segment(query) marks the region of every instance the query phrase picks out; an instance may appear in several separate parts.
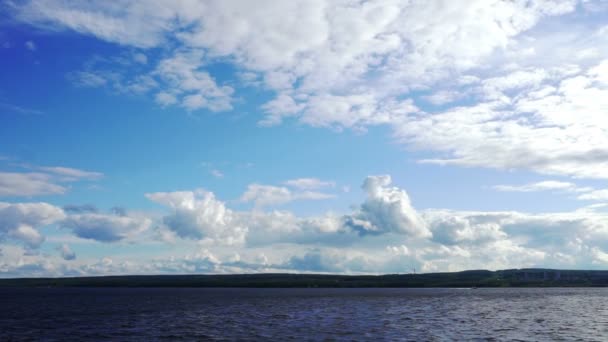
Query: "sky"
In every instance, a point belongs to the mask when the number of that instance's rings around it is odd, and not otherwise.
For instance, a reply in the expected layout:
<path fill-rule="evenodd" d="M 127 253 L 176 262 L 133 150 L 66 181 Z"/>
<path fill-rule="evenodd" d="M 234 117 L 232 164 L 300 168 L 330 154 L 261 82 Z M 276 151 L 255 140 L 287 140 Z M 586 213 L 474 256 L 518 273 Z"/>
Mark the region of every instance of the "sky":
<path fill-rule="evenodd" d="M 356 1 L 352 0 L 234 1 L 155 0 L 143 1 L 0 0 L 0 277 L 74 276 L 87 275 L 294 272 L 373 274 L 543 267 L 575 269 L 607 269 L 608 261 L 608 0 Z"/>

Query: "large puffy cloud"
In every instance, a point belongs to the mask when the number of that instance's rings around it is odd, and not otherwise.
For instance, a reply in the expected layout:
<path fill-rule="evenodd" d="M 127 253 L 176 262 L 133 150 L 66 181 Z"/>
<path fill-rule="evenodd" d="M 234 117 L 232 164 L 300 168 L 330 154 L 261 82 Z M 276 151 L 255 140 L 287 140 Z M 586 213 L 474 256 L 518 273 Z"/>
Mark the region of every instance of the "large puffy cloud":
<path fill-rule="evenodd" d="M 489 218 L 482 214 L 478 216 L 464 216 L 457 213 L 441 212 L 435 212 L 431 211 L 425 213 L 425 220 L 430 224 L 433 235 L 433 240 L 444 245 L 456 245 L 470 243 L 484 243 L 492 241 L 496 241 L 508 237 L 501 229 L 500 220 L 502 215 L 498 214 L 494 215 Z"/>
<path fill-rule="evenodd" d="M 44 240 L 44 238 L 37 228 L 57 222 L 65 217 L 64 212 L 59 208 L 46 203 L 10 203 L 0 202 L 0 239 L 9 238 L 19 240 L 31 247 L 38 247 Z"/>
<path fill-rule="evenodd" d="M 329 213 L 323 216 L 311 217 L 299 217 L 288 211 L 266 211 L 260 210 L 267 205 L 276 205 L 296 199 L 315 199 L 327 197 L 310 196 L 317 193 L 306 190 L 292 192 L 285 187 L 250 185 L 241 200 L 254 202 L 256 206 L 253 211 L 236 211 L 226 208 L 224 203 L 216 199 L 213 193 L 204 190 L 154 193 L 146 194 L 147 198 L 170 208 L 173 212 L 163 218 L 163 226 L 183 238 L 198 240 L 210 240 L 220 244 L 269 245 L 275 243 L 293 243 L 331 245 L 353 244 L 357 236 L 395 234 L 408 238 L 428 238 L 431 234 L 425 223 L 411 205 L 407 192 L 390 186 L 390 176 L 370 176 L 365 181 L 363 187 L 367 193 L 367 200 L 353 213 L 346 215 L 340 215 Z M 298 182 L 299 186 L 311 187 L 310 181 Z M 313 186 L 318 186 L 316 181 Z"/>
<path fill-rule="evenodd" d="M 146 194 L 147 198 L 153 201 L 166 206 L 172 209 L 173 213 L 164 217 L 163 222 L 166 226 L 183 238 L 220 240 L 229 244 L 238 244 L 243 242 L 248 229 L 241 226 L 235 221 L 233 211 L 225 207 L 224 203 L 216 199 L 213 193 L 200 189 L 195 191 L 169 192 L 159 192 Z"/>
<path fill-rule="evenodd" d="M 248 211 L 234 211 L 226 207 L 224 202 L 216 199 L 213 193 L 200 189 L 193 191 L 163 192 L 146 194 L 146 198 L 172 209 L 171 213 L 163 217 L 161 230 L 167 228 L 179 237 L 204 242 L 212 242 L 217 245 L 239 245 L 243 246 L 268 245 L 276 243 L 331 243 L 336 241 L 338 235 L 348 240 L 348 236 L 342 236 L 345 232 L 339 217 L 334 215 L 328 215 L 323 217 L 301 218 L 288 211 L 276 211 L 265 212 L 260 210 Z M 164 235 L 169 235 L 164 230 Z"/>
<path fill-rule="evenodd" d="M 35 275 L 68 275 L 176 273 L 293 272 L 368 273 L 397 273 L 443 271 L 454 271 L 466 269 L 501 269 L 517 267 L 605 268 L 608 261 L 608 216 L 599 206 L 571 212 L 538 214 L 515 212 L 470 212 L 434 209 L 421 210 L 420 215 L 433 233 L 432 237 L 412 239 L 402 234 L 365 235 L 360 236 L 342 225 L 340 217 L 301 218 L 286 212 L 232 212 L 234 223 L 249 222 L 245 245 L 214 243 L 201 248 L 200 244 L 182 245 L 170 255 L 158 255 L 141 258 L 115 254 L 110 257 L 92 259 L 79 255 L 78 260 L 64 260 L 60 255 L 52 256 L 31 253 L 19 246 L 1 245 L 0 276 Z M 184 195 L 165 195 L 166 203 L 182 203 Z M 188 206 L 177 204 L 181 209 Z"/>
<path fill-rule="evenodd" d="M 64 210 L 45 203 L 0 204 L 0 254 L 0 276 L 37 275 L 75 275 L 149 273 L 184 273 L 283 272 L 287 271 L 347 273 L 404 273 L 413 271 L 453 271 L 477 268 L 500 269 L 518 267 L 605 268 L 608 263 L 608 215 L 604 206 L 597 204 L 571 212 L 546 213 L 462 211 L 442 209 L 413 209 L 406 191 L 392 185 L 389 176 L 370 176 L 363 182 L 366 198 L 349 213 L 302 217 L 288 211 L 240 211 L 231 209 L 209 192 L 203 190 L 146 194 L 148 198 L 168 208 L 169 212 L 159 222 L 158 232 L 171 233 L 174 240 L 168 256 L 165 252 L 152 256 L 122 255 L 113 250 L 110 258 L 92 259 L 83 252 L 76 257 L 69 245 L 91 243 L 86 240 L 108 242 L 125 240 L 135 244 L 158 243 L 152 234 L 144 234 L 153 217 L 133 214 L 118 207 L 105 214 L 91 206 L 66 206 Z M 34 248 L 42 241 L 36 228 L 54 223 L 67 228 L 76 236 L 85 239 L 53 240 L 59 252 L 49 256 Z M 11 240 L 23 241 L 26 246 L 10 245 Z"/>
<path fill-rule="evenodd" d="M 344 217 L 345 224 L 358 232 L 362 235 L 371 234 L 380 234 L 391 232 L 404 234 L 415 237 L 430 237 L 431 233 L 426 226 L 426 224 L 412 206 L 408 195 L 404 190 L 390 186 L 391 182 L 391 177 L 387 175 L 381 176 L 368 176 L 364 182 L 363 188 L 367 194 L 367 199 L 354 214 Z"/>

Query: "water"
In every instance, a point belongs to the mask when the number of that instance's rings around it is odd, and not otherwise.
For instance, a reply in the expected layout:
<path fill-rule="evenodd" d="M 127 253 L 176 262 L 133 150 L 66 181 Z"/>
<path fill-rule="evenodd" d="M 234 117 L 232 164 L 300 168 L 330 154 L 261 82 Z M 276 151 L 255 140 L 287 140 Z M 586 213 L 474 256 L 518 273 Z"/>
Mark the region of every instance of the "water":
<path fill-rule="evenodd" d="M 54 341 L 81 340 L 145 341 L 168 340 L 370 340 L 438 341 L 457 340 L 608 341 L 608 289 L 590 288 L 566 289 L 562 288 L 542 289 L 327 289 L 200 289 L 104 288 L 26 288 L 22 289 L 0 289 L 0 341 L 37 340 Z"/>

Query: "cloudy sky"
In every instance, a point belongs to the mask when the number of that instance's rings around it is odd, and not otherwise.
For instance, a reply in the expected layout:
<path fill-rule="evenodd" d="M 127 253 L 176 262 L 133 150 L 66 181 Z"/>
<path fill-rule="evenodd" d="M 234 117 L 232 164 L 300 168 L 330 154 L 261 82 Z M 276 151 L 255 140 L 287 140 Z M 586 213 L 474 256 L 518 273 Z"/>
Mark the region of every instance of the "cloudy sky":
<path fill-rule="evenodd" d="M 539 267 L 608 269 L 608 2 L 587 0 L 361 1 L 348 0 L 238 1 L 130 1 L 0 1 L 0 277 L 125 274 L 271 272 L 396 273 Z"/>

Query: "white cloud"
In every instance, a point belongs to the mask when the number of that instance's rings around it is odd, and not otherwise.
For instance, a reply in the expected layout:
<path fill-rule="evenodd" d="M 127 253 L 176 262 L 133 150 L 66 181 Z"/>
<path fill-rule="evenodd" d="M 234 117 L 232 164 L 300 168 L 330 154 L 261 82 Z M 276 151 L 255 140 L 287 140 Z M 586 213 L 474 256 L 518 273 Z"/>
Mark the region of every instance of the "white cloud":
<path fill-rule="evenodd" d="M 287 117 L 293 116 L 300 112 L 305 106 L 301 103 L 296 102 L 292 96 L 285 93 L 281 93 L 274 98 L 263 105 L 262 108 L 265 112 L 268 115 L 258 123 L 263 126 L 273 126 L 282 123 L 283 119 Z"/>
<path fill-rule="evenodd" d="M 603 62 L 587 69 L 575 76 L 567 76 L 552 82 L 556 87 L 544 83 L 536 86 L 530 91 L 510 95 L 502 94 L 500 98 L 466 107 L 456 107 L 436 114 L 404 120 L 402 124 L 396 126 L 397 135 L 402 142 L 418 148 L 434 150 L 443 153 L 445 157 L 423 160 L 431 163 L 495 168 L 500 169 L 527 169 L 545 174 L 569 176 L 581 178 L 605 178 L 608 165 L 606 149 L 606 130 L 608 121 L 603 119 L 606 94 Z"/>
<path fill-rule="evenodd" d="M 426 96 L 422 97 L 429 102 L 435 105 L 444 105 L 453 102 L 462 96 L 462 95 L 455 91 L 454 91 L 442 90 L 444 91 L 439 91 L 435 92 L 431 95 Z"/>
<path fill-rule="evenodd" d="M 103 173 L 83 170 L 72 168 L 55 166 L 51 167 L 39 167 L 40 170 L 53 174 L 60 177 L 64 180 L 72 181 L 81 180 L 97 180 L 103 177 Z"/>
<path fill-rule="evenodd" d="M 135 215 L 116 213 L 112 213 L 84 212 L 86 213 L 70 214 L 60 222 L 61 227 L 71 230 L 76 237 L 104 242 L 115 242 L 126 239 L 135 237 L 148 229 L 151 224 L 150 218 Z"/>
<path fill-rule="evenodd" d="M 105 274 L 274 272 L 296 271 L 303 272 L 360 273 L 408 273 L 415 269 L 420 272 L 443 271 L 454 271 L 466 269 L 501 269 L 519 267 L 605 268 L 608 254 L 608 215 L 597 206 L 574 212 L 533 214 L 521 212 L 486 212 L 428 209 L 415 213 L 411 207 L 397 215 L 389 208 L 403 207 L 405 191 L 390 186 L 390 180 L 384 176 L 374 176 L 367 179 L 364 185 L 369 197 L 350 217 L 355 218 L 363 212 L 362 207 L 374 208 L 380 205 L 390 209 L 374 210 L 387 213 L 383 217 L 383 234 L 359 234 L 338 215 L 333 215 L 305 218 L 283 211 L 262 212 L 234 211 L 227 208 L 209 193 L 203 191 L 148 194 L 149 198 L 174 210 L 164 218 L 165 225 L 179 237 L 198 241 L 193 245 L 174 240 L 181 253 L 168 255 L 148 256 L 143 259 L 117 254 L 111 258 L 93 259 L 79 256 L 78 260 L 65 260 L 60 255 L 47 257 L 16 246 L 1 244 L 0 272 L 1 276 L 36 275 L 82 275 Z M 405 216 L 405 211 L 423 221 L 430 234 L 409 234 L 401 229 L 389 229 L 397 218 L 404 224 L 410 224 L 414 219 Z M 377 225 L 379 221 L 368 216 L 366 222 Z M 374 207 L 369 202 L 382 202 Z"/>
<path fill-rule="evenodd" d="M 502 231 L 499 219 L 503 216 L 499 214 L 492 216 L 484 216 L 480 213 L 479 217 L 472 216 L 463 216 L 459 213 L 436 211 L 430 211 L 425 213 L 425 221 L 428 222 L 433 233 L 433 240 L 444 245 L 460 245 L 468 243 L 485 243 L 507 239 L 507 234 Z"/>
<path fill-rule="evenodd" d="M 161 3 L 140 4 L 125 2 L 98 7 L 93 4 L 84 2 L 67 4 L 57 1 L 33 1 L 27 3 L 18 10 L 18 15 L 23 20 L 36 23 L 46 29 L 60 29 L 67 28 L 85 34 L 94 35 L 103 39 L 127 45 L 132 45 L 143 48 L 155 46 L 163 41 L 163 31 L 169 28 L 171 15 Z"/>
<path fill-rule="evenodd" d="M 357 231 L 360 235 L 373 234 L 381 234 L 392 232 L 409 235 L 409 236 L 426 238 L 432 235 L 425 223 L 411 204 L 409 197 L 405 191 L 395 187 L 390 187 L 391 181 L 391 177 L 387 175 L 381 176 L 368 176 L 362 186 L 367 194 L 367 199 L 354 214 L 345 217 L 346 225 Z"/>
<path fill-rule="evenodd" d="M 72 82 L 78 86 L 83 87 L 99 87 L 104 85 L 108 83 L 109 81 L 105 76 L 98 73 L 93 72 L 89 71 L 76 71 L 78 72 L 73 72 L 67 75 Z"/>
<path fill-rule="evenodd" d="M 174 95 L 170 93 L 164 92 L 160 92 L 156 94 L 155 99 L 157 103 L 163 106 L 166 106 L 174 104 L 178 102 L 177 97 Z"/>
<path fill-rule="evenodd" d="M 0 197 L 27 197 L 47 195 L 57 195 L 66 193 L 68 189 L 59 183 L 65 183 L 76 182 L 84 180 L 97 180 L 103 177 L 103 173 L 80 170 L 72 168 L 62 167 L 32 167 L 25 165 L 24 167 L 37 170 L 39 172 L 0 172 Z"/>
<path fill-rule="evenodd" d="M 253 202 L 256 208 L 261 208 L 269 206 L 275 206 L 285 204 L 297 200 L 323 200 L 335 197 L 334 195 L 317 191 L 303 190 L 304 188 L 292 185 L 297 188 L 294 190 L 286 187 L 269 185 L 255 184 L 250 184 L 245 192 L 240 198 L 241 202 Z M 298 185 L 304 185 L 301 181 Z"/>
<path fill-rule="evenodd" d="M 494 1 L 469 1 L 464 4 L 449 4 L 438 0 L 421 2 L 385 1 L 348 2 L 326 0 L 277 2 L 209 1 L 202 3 L 183 0 L 171 5 L 158 0 L 142 4 L 125 1 L 110 4 L 74 1 L 68 5 L 61 1 L 28 2 L 12 6 L 14 15 L 22 21 L 48 29 L 68 29 L 119 44 L 141 48 L 162 47 L 163 52 L 159 61 L 146 70 L 135 70 L 136 77 L 146 76 L 158 83 L 155 87 L 136 81 L 140 93 L 153 89 L 156 100 L 161 106 L 178 105 L 190 111 L 204 109 L 215 111 L 231 110 L 239 87 L 229 82 L 219 82 L 206 67 L 216 61 L 231 63 L 245 86 L 273 92 L 276 96 L 261 107 L 266 116 L 258 121 L 263 125 L 276 125 L 289 118 L 309 125 L 336 129 L 351 128 L 363 131 L 370 125 L 390 125 L 397 139 L 409 147 L 437 153 L 423 161 L 443 164 L 508 169 L 526 169 L 545 174 L 591 178 L 606 178 L 606 123 L 604 119 L 606 71 L 600 59 L 608 53 L 606 29 L 593 20 L 581 21 L 588 16 L 598 16 L 605 7 L 580 6 L 576 0 Z M 85 85 L 130 84 L 128 80 L 115 81 L 122 73 L 102 73 L 86 70 L 80 77 Z M 416 104 L 421 100 L 442 106 L 440 112 L 426 112 Z M 559 20 L 565 23 L 556 29 L 551 24 Z"/>
<path fill-rule="evenodd" d="M 57 222 L 65 217 L 64 213 L 61 209 L 46 203 L 10 203 L 0 202 L 0 240 L 7 238 L 15 239 L 27 244 L 30 247 L 38 247 L 44 240 L 44 238 L 37 228 Z"/>
<path fill-rule="evenodd" d="M 36 45 L 33 41 L 29 40 L 25 42 L 24 45 L 26 48 L 27 49 L 31 51 L 35 51 L 37 50 L 37 46 Z"/>
<path fill-rule="evenodd" d="M 256 207 L 262 207 L 270 205 L 279 205 L 287 203 L 293 200 L 291 192 L 288 188 L 268 185 L 254 184 L 250 184 L 245 192 L 240 198 L 241 201 L 246 202 L 253 202 Z"/>
<path fill-rule="evenodd" d="M 255 211 L 233 211 L 225 207 L 224 203 L 215 199 L 213 194 L 204 190 L 147 194 L 147 198 L 171 208 L 174 212 L 164 217 L 163 222 L 167 228 L 183 238 L 205 241 L 210 240 L 217 244 L 239 244 L 249 246 L 263 246 L 279 243 L 349 244 L 362 237 L 396 234 L 406 238 L 428 238 L 431 234 L 417 212 L 412 208 L 406 193 L 400 189 L 389 187 L 390 179 L 386 176 L 368 177 L 363 187 L 368 191 L 368 199 L 350 215 L 340 215 L 329 213 L 323 216 L 311 217 L 298 217 L 289 212 L 275 210 L 267 212 L 259 210 L 266 206 L 275 205 L 299 198 L 312 199 L 326 198 L 327 194 L 317 195 L 318 193 L 307 190 L 292 193 L 288 188 L 253 184 L 249 186 L 242 199 L 255 202 Z M 310 182 L 297 182 L 309 186 Z"/>
<path fill-rule="evenodd" d="M 231 244 L 239 244 L 243 243 L 247 231 L 246 227 L 239 226 L 235 220 L 232 210 L 226 208 L 223 202 L 216 200 L 213 193 L 201 189 L 194 191 L 170 192 L 159 192 L 146 194 L 146 198 L 168 207 L 173 210 L 172 214 L 165 216 L 163 222 L 169 229 L 173 231 L 182 238 L 197 239 L 197 240 L 208 239 L 214 240 L 220 243 Z"/>
<path fill-rule="evenodd" d="M 52 177 L 47 174 L 31 172 L 26 173 L 4 172 L 0 172 L 0 196 L 21 196 L 26 197 L 33 196 L 59 194 L 63 194 L 68 190 L 64 187 L 54 183 Z"/>
<path fill-rule="evenodd" d="M 6 111 L 24 115 L 39 115 L 44 114 L 44 112 L 36 109 L 20 106 L 8 103 L 2 102 L 0 102 L 0 108 L 1 108 Z"/>
<path fill-rule="evenodd" d="M 493 189 L 500 191 L 511 192 L 526 192 L 549 191 L 579 192 L 585 192 L 593 189 L 586 187 L 579 187 L 575 184 L 570 182 L 548 180 L 544 181 L 520 185 L 499 185 L 493 186 Z"/>
<path fill-rule="evenodd" d="M 579 195 L 577 198 L 581 200 L 585 200 L 602 201 L 608 200 L 608 189 L 602 189 L 600 190 L 595 190 Z"/>
<path fill-rule="evenodd" d="M 203 51 L 179 52 L 172 56 L 161 60 L 153 73 L 161 78 L 168 86 L 173 97 L 177 97 L 177 94 L 183 94 L 181 105 L 189 110 L 194 110 L 204 108 L 214 111 L 223 111 L 231 109 L 233 88 L 228 86 L 219 86 L 209 73 L 199 69 L 204 57 Z M 162 96 L 157 94 L 157 100 L 163 104 L 166 105 L 172 102 L 173 98 L 169 97 L 166 92 L 161 92 Z"/>
<path fill-rule="evenodd" d="M 572 1 L 469 1 L 465 3 L 384 1 L 302 1 L 270 2 L 208 1 L 146 2 L 70 2 L 47 0 L 10 4 L 16 18 L 49 30 L 67 29 L 126 46 L 128 63 L 112 59 L 108 64 L 121 66 L 92 67 L 69 74 L 78 85 L 94 87 L 107 86 L 120 92 L 150 93 L 161 107 L 175 105 L 190 110 L 230 111 L 239 97 L 240 86 L 213 74 L 212 63 L 230 63 L 243 86 L 274 95 L 262 108 L 261 125 L 275 125 L 291 120 L 311 126 L 364 131 L 368 126 L 387 125 L 398 142 L 427 154 L 421 162 L 505 170 L 524 169 L 542 174 L 578 178 L 608 178 L 608 121 L 605 116 L 608 105 L 608 34 L 600 19 L 606 7 Z M 252 184 L 240 199 L 254 203 L 256 212 L 233 211 L 207 191 L 156 193 L 146 196 L 170 209 L 159 231 L 165 240 L 188 239 L 230 247 L 231 257 L 239 245 L 239 259 L 228 259 L 221 251 L 207 250 L 187 258 L 161 261 L 158 269 L 186 272 L 274 269 L 367 272 L 419 268 L 426 271 L 544 265 L 606 266 L 608 220 L 597 205 L 569 213 L 463 212 L 444 210 L 415 210 L 406 192 L 390 185 L 390 176 L 370 176 L 365 183 L 366 199 L 350 213 L 303 218 L 286 211 L 261 210 L 300 199 L 321 199 L 333 196 L 319 190 L 333 188 L 331 182 L 303 178 L 276 185 Z M 48 167 L 31 173 L 0 173 L 0 196 L 29 196 L 65 193 L 64 182 L 99 179 L 102 174 Z M 143 223 L 141 219 L 93 212 L 69 212 L 66 208 L 74 233 L 108 241 L 134 237 Z M 519 185 L 496 185 L 499 191 L 560 191 L 576 193 L 581 200 L 607 200 L 606 190 L 578 187 L 574 182 L 544 181 Z M 36 227 L 53 220 L 27 221 L 9 210 L 1 213 L 14 219 L 2 226 L 3 238 L 16 239 L 35 246 L 42 240 Z M 80 269 L 83 273 L 132 271 L 145 266 L 114 258 L 94 261 Z M 48 263 L 20 255 L 41 272 L 55 272 Z M 20 269 L 0 262 L 4 269 Z"/>

